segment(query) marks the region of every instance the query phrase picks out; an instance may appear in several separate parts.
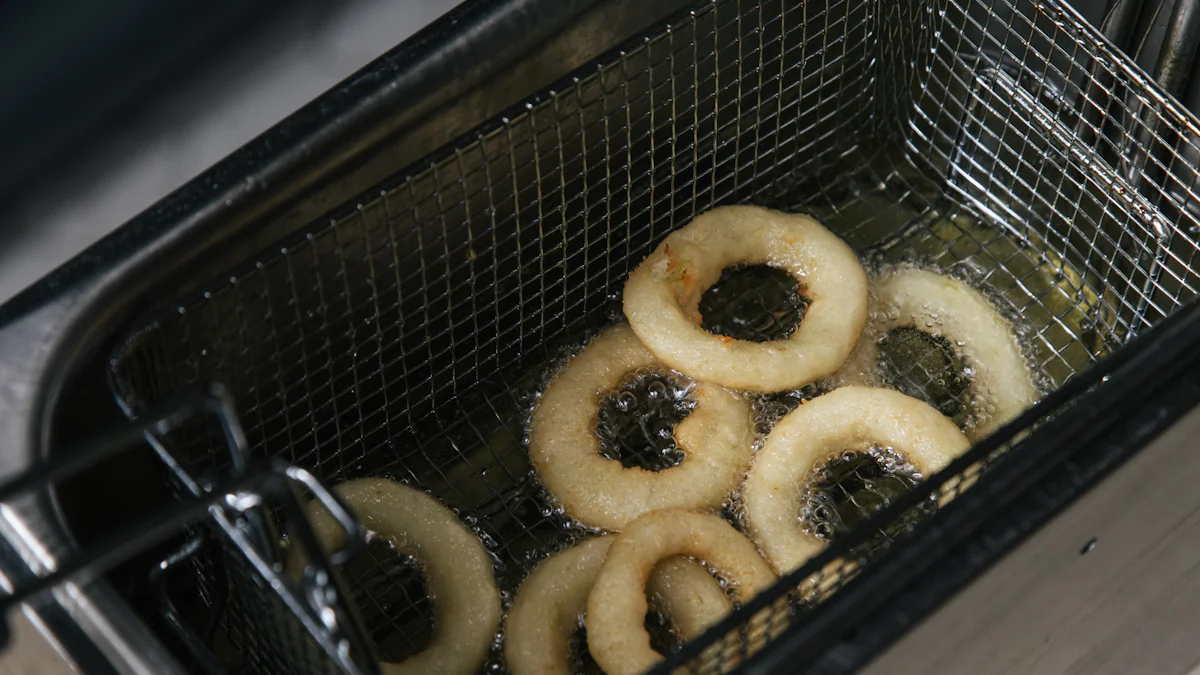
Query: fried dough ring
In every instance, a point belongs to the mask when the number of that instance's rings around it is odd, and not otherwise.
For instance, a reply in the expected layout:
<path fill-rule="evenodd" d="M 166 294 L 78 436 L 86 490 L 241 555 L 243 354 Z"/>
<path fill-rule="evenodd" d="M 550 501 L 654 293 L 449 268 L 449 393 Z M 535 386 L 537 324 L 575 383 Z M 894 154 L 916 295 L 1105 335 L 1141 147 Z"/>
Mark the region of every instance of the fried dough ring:
<path fill-rule="evenodd" d="M 748 534 L 781 575 L 794 571 L 826 546 L 826 542 L 803 531 L 799 519 L 799 495 L 810 471 L 823 460 L 852 447 L 873 444 L 889 447 L 901 454 L 925 477 L 931 476 L 968 449 L 971 444 L 953 422 L 924 402 L 889 389 L 847 386 L 817 397 L 802 404 L 778 422 L 767 437 L 752 466 L 743 489 L 744 509 Z M 942 494 L 941 502 L 945 503 L 951 496 Z"/>
<path fill-rule="evenodd" d="M 980 293 L 951 277 L 913 268 L 895 268 L 884 273 L 872 286 L 872 321 L 835 380 L 848 384 L 886 386 L 879 377 L 879 341 L 892 329 L 908 327 L 948 340 L 974 373 L 971 388 L 975 414 L 964 431 L 973 442 L 982 439 L 1037 401 L 1038 391 L 1009 324 Z"/>
<path fill-rule="evenodd" d="M 809 216 L 777 212 L 755 206 L 728 206 L 710 210 L 669 235 L 629 276 L 624 289 L 624 313 L 637 336 L 661 361 L 692 378 L 741 390 L 771 392 L 796 389 L 835 373 L 852 351 L 867 318 L 867 277 L 852 248 Z M 797 279 L 810 301 L 799 327 L 786 339 L 758 343 L 713 334 L 702 328 L 699 304 L 702 294 L 718 280 L 724 269 L 736 264 L 765 264 L 787 271 Z"/>
<path fill-rule="evenodd" d="M 412 556 L 423 566 L 435 613 L 433 638 L 425 650 L 398 663 L 381 663 L 381 674 L 388 675 L 438 673 L 471 675 L 479 670 L 494 640 L 501 619 L 501 604 L 491 559 L 480 540 L 465 527 L 452 512 L 429 495 L 400 483 L 384 479 L 367 478 L 342 483 L 334 488 L 367 530 L 385 539 L 399 551 Z M 323 547 L 331 551 L 344 543 L 345 533 L 324 507 L 314 501 L 308 507 L 309 520 Z M 294 572 L 303 564 L 300 551 L 295 551 L 288 565 Z"/>
<path fill-rule="evenodd" d="M 513 675 L 569 675 L 571 671 L 570 656 L 570 640 L 585 613 L 588 595 L 615 536 L 605 536 L 588 540 L 556 554 L 538 565 L 522 584 L 506 619 L 505 640 L 505 659 Z M 665 560 L 656 567 L 650 576 L 648 592 L 661 599 L 661 605 L 682 640 L 689 640 L 731 611 L 731 602 L 715 579 L 700 565 L 684 558 L 675 557 Z"/>
<path fill-rule="evenodd" d="M 751 542 L 719 517 L 680 509 L 668 509 L 649 513 L 634 520 L 612 545 L 589 596 L 587 606 L 589 652 L 608 675 L 632 675 L 646 671 L 663 657 L 650 647 L 650 638 L 643 625 L 647 607 L 645 587 L 651 571 L 659 561 L 675 556 L 689 556 L 705 561 L 729 584 L 738 600 L 744 602 L 776 582 L 776 575 Z"/>
<path fill-rule="evenodd" d="M 751 460 L 753 439 L 751 403 L 718 386 L 696 381 L 689 394 L 697 405 L 673 432 L 684 459 L 679 465 L 655 472 L 636 467 L 627 468 L 600 455 L 600 440 L 596 433 L 597 410 L 602 397 L 617 387 L 627 374 L 641 368 L 666 369 L 639 341 L 627 325 L 621 324 L 606 329 L 568 363 L 543 391 L 532 413 L 529 447 L 531 460 L 543 485 L 570 515 L 586 525 L 616 531 L 645 512 L 672 507 L 703 509 L 718 507 L 736 488 Z"/>

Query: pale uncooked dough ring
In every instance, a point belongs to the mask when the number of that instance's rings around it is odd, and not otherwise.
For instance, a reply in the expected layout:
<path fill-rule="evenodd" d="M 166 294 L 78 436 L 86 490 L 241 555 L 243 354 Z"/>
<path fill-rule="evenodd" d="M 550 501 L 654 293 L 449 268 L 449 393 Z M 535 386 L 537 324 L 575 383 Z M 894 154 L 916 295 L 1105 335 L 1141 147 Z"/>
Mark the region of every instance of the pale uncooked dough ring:
<path fill-rule="evenodd" d="M 893 449 L 906 459 L 927 479 L 968 449 L 971 444 L 953 422 L 922 401 L 888 389 L 846 386 L 805 402 L 778 422 L 767 437 L 752 466 L 743 489 L 744 510 L 748 533 L 766 557 L 782 575 L 795 570 L 824 548 L 827 542 L 802 530 L 799 498 L 811 470 L 821 462 L 848 449 L 859 448 L 873 444 Z M 947 501 L 951 495 L 945 493 L 940 499 Z"/>
<path fill-rule="evenodd" d="M 769 392 L 797 389 L 836 372 L 854 348 L 867 316 L 867 278 L 853 250 L 811 217 L 750 206 L 725 206 L 706 212 L 670 235 L 631 273 L 624 289 L 624 312 L 638 338 L 665 364 L 695 379 L 748 391 Z M 699 304 L 702 294 L 719 279 L 724 269 L 737 264 L 767 265 L 787 271 L 797 279 L 810 302 L 797 329 L 786 339 L 758 343 L 713 334 L 702 328 Z"/>
<path fill-rule="evenodd" d="M 973 372 L 971 388 L 973 414 L 964 432 L 973 441 L 982 439 L 1037 401 L 1038 391 L 1009 324 L 980 293 L 950 277 L 919 269 L 898 267 L 884 272 L 872 285 L 872 320 L 855 350 L 834 380 L 841 383 L 886 386 L 879 376 L 879 341 L 892 329 L 910 327 L 947 340 Z"/>
<path fill-rule="evenodd" d="M 621 324 L 607 328 L 561 370 L 542 393 L 532 413 L 529 447 L 531 460 L 543 485 L 571 516 L 589 526 L 616 531 L 641 514 L 658 509 L 674 507 L 697 509 L 717 508 L 735 490 L 751 460 L 753 439 L 751 403 L 718 386 L 696 381 L 690 393 L 696 407 L 675 427 L 674 436 L 684 459 L 679 465 L 655 472 L 636 467 L 626 468 L 600 454 L 600 440 L 596 432 L 598 407 L 603 397 L 619 386 L 626 375 L 641 368 L 667 370 L 641 343 L 627 325 Z"/>
<path fill-rule="evenodd" d="M 612 545 L 588 598 L 587 609 L 588 648 L 594 659 L 608 675 L 632 675 L 645 672 L 663 657 L 650 647 L 650 637 L 643 626 L 648 606 L 645 589 L 651 570 L 661 561 L 674 556 L 689 556 L 703 561 L 727 582 L 740 602 L 745 602 L 775 582 L 777 578 L 771 567 L 759 554 L 752 543 L 719 517 L 678 509 L 669 509 L 649 513 L 632 522 Z"/>
<path fill-rule="evenodd" d="M 388 675 L 438 673 L 471 675 L 479 670 L 494 640 L 501 619 L 501 604 L 491 559 L 480 540 L 462 525 L 455 515 L 429 495 L 394 481 L 370 478 L 349 481 L 334 488 L 367 530 L 385 539 L 400 552 L 414 557 L 423 568 L 435 613 L 433 638 L 425 650 L 398 663 L 381 663 L 381 674 Z M 323 547 L 330 551 L 344 544 L 345 533 L 324 507 L 315 501 L 308 506 L 309 519 Z M 303 562 L 297 550 L 289 563 L 294 572 Z"/>
<path fill-rule="evenodd" d="M 587 598 L 615 536 L 604 536 L 585 541 L 555 555 L 540 564 L 523 582 L 506 619 L 505 638 L 505 656 L 508 667 L 514 675 L 569 675 L 571 671 L 570 656 L 570 641 L 585 613 Z M 648 584 L 648 593 L 661 599 L 662 607 L 682 640 L 694 638 L 730 611 L 732 604 L 718 582 L 700 565 L 684 558 L 668 558 L 655 567 Z"/>

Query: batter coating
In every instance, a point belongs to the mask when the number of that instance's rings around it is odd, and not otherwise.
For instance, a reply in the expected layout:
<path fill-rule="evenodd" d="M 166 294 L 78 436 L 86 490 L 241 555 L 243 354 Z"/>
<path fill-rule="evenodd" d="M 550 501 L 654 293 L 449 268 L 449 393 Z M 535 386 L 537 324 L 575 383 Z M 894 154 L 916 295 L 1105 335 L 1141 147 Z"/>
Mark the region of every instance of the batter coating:
<path fill-rule="evenodd" d="M 605 536 L 587 540 L 555 555 L 541 563 L 523 582 L 506 620 L 505 641 L 505 656 L 508 667 L 516 675 L 570 675 L 570 641 L 585 613 L 587 598 L 615 536 Z M 656 567 L 650 576 L 648 592 L 661 598 L 661 605 L 682 640 L 691 639 L 729 612 L 732 606 L 723 589 L 699 564 L 677 557 L 665 560 Z"/>
<path fill-rule="evenodd" d="M 897 267 L 884 272 L 872 286 L 872 320 L 849 359 L 834 379 L 840 383 L 886 386 L 879 374 L 879 341 L 892 329 L 911 327 L 949 342 L 973 372 L 971 390 L 973 414 L 964 431 L 973 442 L 985 437 L 1032 405 L 1038 397 L 1038 391 L 1009 324 L 980 293 L 951 277 L 919 269 Z"/>
<path fill-rule="evenodd" d="M 798 568 L 823 549 L 828 542 L 803 531 L 799 516 L 799 497 L 812 469 L 825 460 L 848 449 L 872 444 L 891 448 L 902 455 L 925 477 L 931 476 L 968 449 L 971 443 L 949 419 L 924 402 L 888 389 L 847 386 L 817 397 L 802 404 L 775 425 L 755 459 L 743 489 L 744 509 L 748 534 L 781 575 Z"/>
<path fill-rule="evenodd" d="M 720 518 L 681 509 L 669 509 L 649 513 L 632 522 L 612 545 L 589 596 L 587 606 L 589 652 L 608 675 L 633 675 L 645 672 L 663 657 L 650 647 L 650 638 L 643 625 L 647 607 L 645 588 L 651 571 L 658 562 L 680 554 L 702 560 L 728 583 L 738 601 L 745 602 L 775 582 L 777 577 L 767 562 L 762 559 L 751 542 Z"/>
<path fill-rule="evenodd" d="M 461 524 L 455 514 L 425 493 L 387 479 L 366 478 L 342 483 L 334 488 L 367 530 L 385 539 L 400 552 L 413 556 L 423 567 L 435 613 L 433 638 L 425 650 L 398 663 L 381 663 L 381 674 L 388 675 L 438 673 L 470 675 L 477 672 L 487 656 L 500 623 L 501 605 L 491 559 L 479 539 Z M 309 520 L 322 546 L 329 551 L 344 544 L 345 533 L 324 507 L 315 501 L 308 506 Z M 296 550 L 288 565 L 295 572 L 302 564 L 301 554 Z"/>
<path fill-rule="evenodd" d="M 835 373 L 852 351 L 867 318 L 867 277 L 853 250 L 816 221 L 805 215 L 787 214 L 753 206 L 725 206 L 708 211 L 669 235 L 630 275 L 624 290 L 624 313 L 637 336 L 663 363 L 693 378 L 745 391 L 772 392 L 796 389 Z M 702 294 L 717 281 L 725 268 L 739 264 L 772 266 L 788 272 L 796 278 L 810 303 L 798 328 L 785 339 L 763 342 L 737 340 L 705 331 L 698 307 Z"/>
<path fill-rule="evenodd" d="M 697 405 L 673 431 L 677 446 L 685 456 L 681 464 L 656 472 L 636 467 L 626 467 L 601 455 L 596 428 L 599 402 L 630 373 L 641 368 L 666 369 L 641 343 L 626 324 L 607 328 L 565 366 L 544 390 L 532 413 L 529 448 L 531 460 L 543 485 L 571 516 L 592 527 L 618 531 L 640 515 L 658 509 L 675 507 L 694 509 L 717 508 L 735 490 L 751 461 L 753 437 L 751 403 L 718 386 L 696 381 L 689 394 Z"/>

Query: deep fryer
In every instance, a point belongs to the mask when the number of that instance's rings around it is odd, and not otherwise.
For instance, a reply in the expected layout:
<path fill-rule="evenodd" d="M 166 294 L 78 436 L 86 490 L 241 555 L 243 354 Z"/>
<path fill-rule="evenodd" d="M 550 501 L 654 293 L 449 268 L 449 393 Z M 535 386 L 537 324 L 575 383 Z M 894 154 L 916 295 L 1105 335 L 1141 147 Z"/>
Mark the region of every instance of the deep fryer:
<path fill-rule="evenodd" d="M 372 672 L 376 658 L 398 660 L 418 646 L 431 612 L 415 568 L 369 547 L 326 576 L 296 584 L 272 566 L 280 528 L 303 540 L 296 490 L 330 499 L 322 486 L 365 475 L 387 475 L 429 490 L 470 524 L 493 552 L 501 588 L 510 593 L 531 565 L 580 533 L 545 500 L 523 453 L 525 416 L 548 368 L 618 313 L 625 274 L 668 232 L 716 204 L 751 203 L 814 214 L 874 264 L 913 261 L 942 268 L 985 288 L 1017 328 L 1047 394 L 1041 404 L 848 535 L 801 570 L 668 658 L 697 672 L 810 666 L 816 673 L 858 667 L 1192 405 L 1196 392 L 1184 391 L 1198 319 L 1186 306 L 1195 294 L 1197 237 L 1193 190 L 1196 120 L 1068 6 L 1049 1 L 813 2 L 469 2 L 159 204 L 1 309 L 6 465 L 27 472 L 3 512 L 6 575 L 20 588 L 57 568 L 83 575 L 31 600 L 82 654 L 131 671 Z M 938 491 L 959 497 L 921 526 L 890 528 Z M 145 541 L 105 537 L 146 516 L 164 521 Z M 818 593 L 788 594 L 815 572 Z M 133 488 L 145 501 L 115 498 Z"/>

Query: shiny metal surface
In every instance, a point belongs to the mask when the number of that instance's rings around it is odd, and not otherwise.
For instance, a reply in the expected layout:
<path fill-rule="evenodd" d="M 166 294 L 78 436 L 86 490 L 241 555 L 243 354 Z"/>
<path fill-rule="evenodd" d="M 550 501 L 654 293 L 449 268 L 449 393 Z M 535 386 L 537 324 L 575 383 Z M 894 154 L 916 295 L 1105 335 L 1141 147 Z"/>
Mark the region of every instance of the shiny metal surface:
<path fill-rule="evenodd" d="M 554 3 L 552 10 L 530 14 L 531 3 L 469 2 L 168 197 L 0 308 L 0 471 L 11 476 L 54 448 L 55 404 L 114 330 L 167 286 L 185 285 L 210 263 L 224 266 L 301 223 L 330 203 L 338 203 L 394 169 L 394 161 L 408 162 L 511 102 L 516 93 L 539 87 L 674 7 L 674 3 Z M 119 672 L 182 672 L 158 642 L 102 580 L 83 588 L 78 601 L 65 597 L 38 606 L 66 651 L 97 669 L 111 661 Z M 41 500 L 10 508 L 13 527 L 6 532 L 14 550 L 1 566 L 7 571 L 44 570 L 47 564 L 75 547 L 52 502 Z M 382 139 L 392 139 L 383 156 L 378 156 Z M 430 109 L 440 109 L 439 115 L 423 120 Z"/>
<path fill-rule="evenodd" d="M 332 483 L 365 475 L 392 475 L 430 491 L 473 523 L 497 556 L 502 586 L 511 589 L 532 564 L 578 535 L 532 480 L 523 449 L 524 416 L 550 361 L 614 316 L 625 274 L 668 232 L 716 204 L 747 202 L 812 213 L 875 263 L 914 260 L 959 274 L 989 291 L 1016 322 L 1038 374 L 1049 388 L 1060 385 L 1195 296 L 1197 243 L 1188 216 L 1169 216 L 1155 209 L 1162 188 L 1141 178 L 1142 193 L 1079 138 L 1089 122 L 1077 109 L 1124 104 L 1126 90 L 1139 100 L 1121 118 L 1140 122 L 1118 132 L 1156 158 L 1170 138 L 1158 134 L 1193 122 L 1063 7 L 999 1 L 894 7 L 852 2 L 747 5 L 731 1 L 705 3 L 499 117 L 244 261 L 145 321 L 113 356 L 115 387 L 133 411 L 198 378 L 216 378 L 235 390 L 254 452 L 307 466 Z M 369 561 L 358 576 L 369 625 L 386 661 L 398 661 L 413 652 L 405 637 L 429 622 L 415 570 L 381 557 Z M 785 608 L 752 631 L 741 652 L 686 652 L 695 667 L 719 671 L 748 657 L 770 637 L 803 620 L 804 612 Z M 183 457 L 201 466 L 222 466 L 204 428 L 177 439 Z M 811 570 L 825 598 L 862 571 L 851 557 L 829 568 Z M 1000 456 L 948 482 L 943 493 L 955 497 Z M 251 610 L 231 635 L 271 618 Z"/>
<path fill-rule="evenodd" d="M 531 23 L 532 3 L 472 7 L 394 59 L 377 65 L 178 193 L 0 312 L 5 383 L 2 428 L 11 467 L 49 447 L 57 397 L 81 367 L 144 307 L 190 303 L 183 321 L 166 321 L 131 352 L 179 329 L 188 333 L 183 353 L 145 371 L 150 383 L 176 368 L 214 372 L 236 386 L 263 453 L 287 452 L 332 478 L 386 466 L 412 468 L 379 440 L 433 427 L 432 442 L 446 442 L 441 458 L 417 443 L 427 478 L 460 461 L 457 443 L 483 440 L 473 421 L 454 421 L 455 410 L 476 390 L 487 408 L 515 410 L 504 368 L 527 367 L 602 313 L 629 263 L 667 231 L 709 204 L 742 199 L 820 211 L 861 249 L 897 256 L 914 249 L 947 265 L 984 261 L 984 276 L 1021 311 L 1045 316 L 1031 337 L 1040 367 L 1057 384 L 1118 343 L 1154 324 L 1195 293 L 1193 218 L 1159 213 L 1079 139 L 1084 126 L 1069 111 L 1128 89 L 1147 103 L 1157 129 L 1193 128 L 1192 119 L 1062 7 L 950 1 L 935 11 L 838 2 L 796 6 L 709 3 L 570 82 L 406 172 L 404 167 L 513 102 L 511 94 L 536 89 L 674 8 L 650 3 L 565 3 Z M 271 397 L 254 395 L 285 378 L 279 362 L 244 354 L 265 336 L 298 336 L 305 369 L 330 375 L 297 380 L 311 389 L 284 403 L 285 414 L 312 426 L 312 448 L 286 446 L 272 434 Z M 46 563 L 71 546 L 41 504 L 20 513 L 25 558 Z M 294 323 L 265 305 L 321 309 Z M 311 288 L 293 281 L 296 264 L 320 283 Z M 802 180 L 820 169 L 828 173 L 815 186 Z M 124 394 L 140 393 L 123 372 Z M 505 418 L 485 430 L 510 432 Z M 880 202 L 906 207 L 889 214 Z"/>
<path fill-rule="evenodd" d="M 41 575 L 9 579 L 7 595 L 0 599 L 0 615 L 7 617 L 13 608 L 67 585 L 85 584 L 147 549 L 193 528 L 191 536 L 211 538 L 230 553 L 222 563 L 254 581 L 240 588 L 241 596 L 254 597 L 257 604 L 276 608 L 256 652 L 270 651 L 291 671 L 316 671 L 310 663 L 327 662 L 329 672 L 368 675 L 375 672 L 375 659 L 355 612 L 346 605 L 344 583 L 332 566 L 343 563 L 361 546 L 362 528 L 338 498 L 307 471 L 274 460 L 264 467 L 251 467 L 247 459 L 246 439 L 225 388 L 210 384 L 183 393 L 130 423 L 65 453 L 55 461 L 44 463 L 0 485 L 0 502 L 12 503 L 82 475 L 148 441 L 163 463 L 162 474 L 180 483 L 187 497 L 140 516 L 103 541 L 69 557 L 52 560 L 53 569 Z M 194 475 L 158 440 L 192 419 L 212 417 L 221 434 L 229 469 L 222 475 Z M 322 552 L 314 533 L 306 526 L 299 490 L 324 505 L 345 531 L 346 545 L 336 551 Z M 276 566 L 283 557 L 274 518 L 287 525 L 292 545 L 309 562 L 303 577 L 291 584 Z M 194 657 L 201 662 L 212 658 L 205 650 Z M 0 633 L 7 644 L 8 624 L 0 626 Z M 186 624 L 176 625 L 188 640 Z M 202 529 L 206 520 L 213 521 L 211 530 Z M 149 570 L 152 576 L 162 571 L 162 566 Z M 164 610 L 172 608 L 163 594 Z"/>

